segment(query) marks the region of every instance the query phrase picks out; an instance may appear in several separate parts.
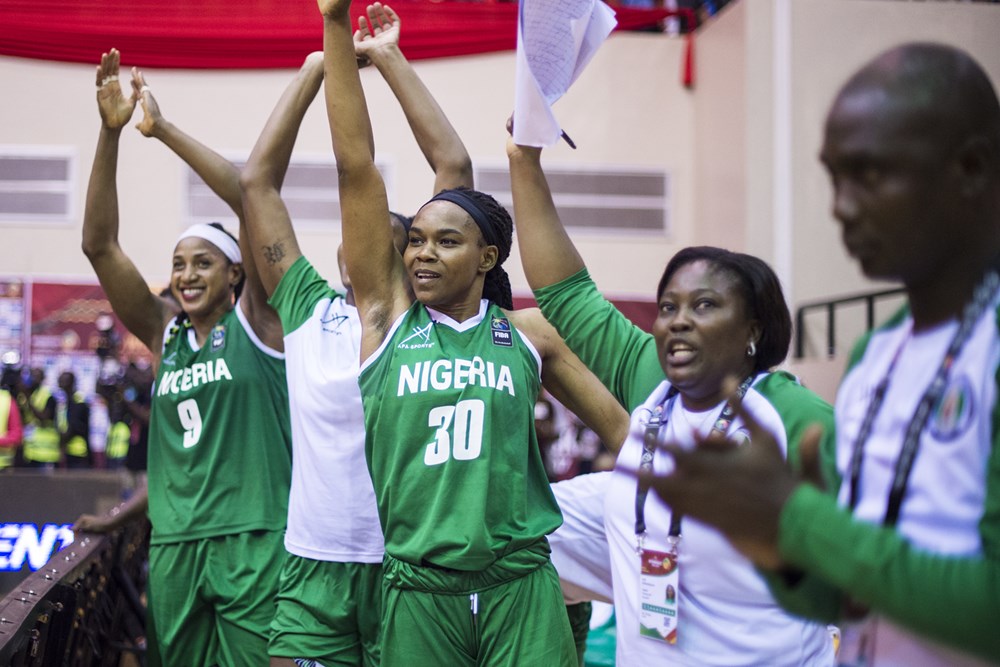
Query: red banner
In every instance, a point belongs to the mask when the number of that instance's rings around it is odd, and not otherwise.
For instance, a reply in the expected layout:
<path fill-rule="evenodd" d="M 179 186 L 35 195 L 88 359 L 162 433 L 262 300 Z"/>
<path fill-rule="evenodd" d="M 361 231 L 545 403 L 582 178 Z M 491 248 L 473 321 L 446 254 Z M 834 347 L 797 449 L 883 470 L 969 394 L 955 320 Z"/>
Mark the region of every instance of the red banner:
<path fill-rule="evenodd" d="M 67 3 L 50 0 L 0 0 L 0 54 L 55 61 L 98 63 L 102 52 L 118 47 L 127 66 L 199 69 L 297 68 L 308 53 L 322 49 L 322 25 L 316 4 L 307 0 L 292 2 L 285 0 L 254 0 L 243 3 L 219 0 L 76 0 Z M 518 4 L 510 2 L 471 2 L 412 0 L 394 0 L 391 4 L 402 20 L 400 47 L 410 60 L 467 55 L 515 49 Z M 675 11 L 616 7 L 618 30 L 650 28 Z M 366 5 L 357 1 L 350 9 L 355 21 Z"/>

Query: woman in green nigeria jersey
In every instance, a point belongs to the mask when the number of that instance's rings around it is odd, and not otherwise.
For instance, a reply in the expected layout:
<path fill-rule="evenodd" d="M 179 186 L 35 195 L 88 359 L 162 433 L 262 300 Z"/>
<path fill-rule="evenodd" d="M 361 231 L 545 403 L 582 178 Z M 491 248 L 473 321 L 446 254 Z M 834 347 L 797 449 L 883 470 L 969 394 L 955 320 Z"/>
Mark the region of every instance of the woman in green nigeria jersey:
<path fill-rule="evenodd" d="M 198 224 L 182 232 L 173 249 L 170 291 L 175 301 L 155 296 L 119 244 L 116 173 L 120 135 L 140 98 L 146 116 L 138 127 L 145 135 L 159 138 L 189 164 L 242 218 L 238 169 L 164 120 L 140 72 L 132 70 L 132 94 L 126 97 L 118 82 L 120 55 L 115 49 L 103 55 L 97 71 L 97 98 L 102 124 L 88 190 L 83 227 L 83 247 L 119 319 L 153 353 L 157 374 L 151 405 L 148 475 L 148 507 L 151 524 L 149 599 L 162 664 L 185 667 L 202 663 L 241 667 L 266 660 L 268 635 L 280 569 L 273 564 L 282 556 L 291 463 L 288 405 L 280 325 L 255 272 L 251 257 L 221 226 Z M 145 497 L 137 496 L 116 519 L 143 511 Z"/>
<path fill-rule="evenodd" d="M 490 196 L 468 189 L 445 190 L 422 207 L 414 218 L 402 258 L 393 246 L 384 184 L 373 162 L 370 126 L 352 44 L 348 0 L 321 0 L 325 34 L 325 87 L 333 145 L 339 171 L 344 257 L 351 277 L 362 326 L 360 379 L 367 432 L 366 451 L 386 542 L 382 661 L 383 666 L 576 665 L 577 658 L 556 574 L 551 565 L 546 537 L 562 520 L 550 490 L 535 439 L 533 410 L 540 382 L 610 442 L 621 441 L 627 419 L 623 410 L 569 351 L 537 310 L 513 312 L 509 284 L 500 266 L 513 244 L 511 216 Z"/>

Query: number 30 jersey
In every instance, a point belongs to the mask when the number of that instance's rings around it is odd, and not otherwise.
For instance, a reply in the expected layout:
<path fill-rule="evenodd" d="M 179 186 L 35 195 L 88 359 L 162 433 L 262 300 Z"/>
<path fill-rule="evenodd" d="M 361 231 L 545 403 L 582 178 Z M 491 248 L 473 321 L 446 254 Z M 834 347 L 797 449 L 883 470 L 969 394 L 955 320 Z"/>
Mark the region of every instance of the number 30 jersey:
<path fill-rule="evenodd" d="M 264 345 L 252 330 L 239 305 L 223 316 L 199 350 L 193 328 L 168 325 L 152 399 L 148 460 L 149 514 L 153 529 L 151 544 L 165 544 L 258 530 L 283 530 L 286 522 L 291 468 L 290 426 L 284 355 Z"/>
<path fill-rule="evenodd" d="M 363 364 L 359 380 L 363 399 L 366 429 L 366 455 L 372 476 L 388 554 L 403 561 L 467 571 L 484 571 L 498 558 L 536 542 L 561 524 L 561 516 L 548 484 L 534 431 L 534 407 L 540 384 L 541 361 L 533 345 L 513 327 L 502 309 L 483 299 L 478 316 L 460 323 L 417 302 L 396 321 L 380 348 Z"/>

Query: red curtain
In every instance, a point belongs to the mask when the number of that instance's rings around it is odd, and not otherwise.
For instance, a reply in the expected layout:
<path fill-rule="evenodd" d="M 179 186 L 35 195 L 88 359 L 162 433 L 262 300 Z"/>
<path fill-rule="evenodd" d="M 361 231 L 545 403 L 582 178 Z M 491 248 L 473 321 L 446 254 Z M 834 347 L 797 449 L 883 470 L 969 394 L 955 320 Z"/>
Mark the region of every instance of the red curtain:
<path fill-rule="evenodd" d="M 0 54 L 47 60 L 98 64 L 100 54 L 115 46 L 122 52 L 124 65 L 185 69 L 284 68 L 298 67 L 308 53 L 322 48 L 321 23 L 316 4 L 310 0 L 167 0 L 0 0 Z M 472 2 L 413 0 L 393 0 L 392 5 L 402 19 L 401 48 L 409 59 L 438 58 L 515 49 L 518 4 L 506 2 Z M 634 29 L 652 26 L 671 12 L 663 9 L 617 8 L 618 29 Z M 351 9 L 355 19 L 365 5 L 357 1 Z"/>

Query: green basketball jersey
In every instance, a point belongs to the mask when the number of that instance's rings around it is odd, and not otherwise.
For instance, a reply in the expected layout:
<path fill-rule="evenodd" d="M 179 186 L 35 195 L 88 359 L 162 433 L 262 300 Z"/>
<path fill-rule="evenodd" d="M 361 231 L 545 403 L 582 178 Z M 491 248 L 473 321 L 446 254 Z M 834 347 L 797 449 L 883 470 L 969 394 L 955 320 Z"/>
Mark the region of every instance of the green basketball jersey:
<path fill-rule="evenodd" d="M 416 302 L 395 324 L 380 349 L 364 363 L 359 380 L 363 397 L 366 428 L 366 453 L 373 480 L 388 554 L 417 565 L 431 565 L 476 572 L 488 568 L 497 558 L 536 542 L 561 524 L 561 515 L 549 487 L 536 440 L 533 409 L 539 388 L 540 360 L 534 347 L 513 328 L 500 308 L 483 300 L 478 317 L 459 323 Z"/>
<path fill-rule="evenodd" d="M 283 354 L 266 347 L 253 332 L 238 305 L 221 319 L 201 348 L 195 350 L 194 329 L 168 330 L 152 398 L 148 455 L 149 513 L 153 528 L 151 544 L 164 544 L 256 530 L 283 530 L 286 519 L 291 463 L 289 416 Z"/>

